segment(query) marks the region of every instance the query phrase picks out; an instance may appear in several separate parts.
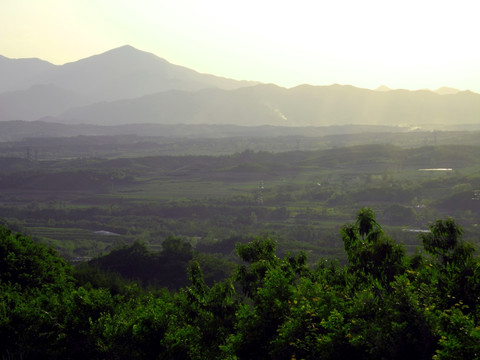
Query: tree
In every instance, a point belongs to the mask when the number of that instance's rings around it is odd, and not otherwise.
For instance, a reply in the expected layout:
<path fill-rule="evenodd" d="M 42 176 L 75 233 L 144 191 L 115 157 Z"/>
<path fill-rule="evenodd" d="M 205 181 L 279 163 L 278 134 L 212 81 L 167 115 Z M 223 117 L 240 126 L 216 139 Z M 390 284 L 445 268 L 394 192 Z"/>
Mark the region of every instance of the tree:
<path fill-rule="evenodd" d="M 192 259 L 193 253 L 192 247 L 189 243 L 184 241 L 180 238 L 172 236 L 168 236 L 162 243 L 162 247 L 161 256 L 166 258 L 173 257 L 178 260 L 188 261 Z"/>
<path fill-rule="evenodd" d="M 225 348 L 230 348 L 230 353 L 241 359 L 270 359 L 274 348 L 273 341 L 277 337 L 279 328 L 286 320 L 290 312 L 292 298 L 295 287 L 301 277 L 309 274 L 306 264 L 306 256 L 302 253 L 297 256 L 288 255 L 280 260 L 275 254 L 276 242 L 269 238 L 258 238 L 248 244 L 238 244 L 236 253 L 249 264 L 240 266 L 235 277 L 248 301 L 242 301 L 236 313 L 235 333 L 229 339 L 229 343 Z"/>
<path fill-rule="evenodd" d="M 392 240 L 385 235 L 380 225 L 376 222 L 373 210 L 362 208 L 358 214 L 356 224 L 342 226 L 341 232 L 348 261 L 348 270 L 353 273 L 357 274 L 357 279 L 364 281 L 366 277 L 370 276 L 381 281 L 384 286 L 394 280 L 395 276 L 401 274 L 405 269 L 404 261 L 405 255 L 403 247 Z"/>
<path fill-rule="evenodd" d="M 443 266 L 450 264 L 463 265 L 471 259 L 474 249 L 470 244 L 462 241 L 463 229 L 455 223 L 454 219 L 448 218 L 445 220 L 438 220 L 430 226 L 430 233 L 421 234 L 421 238 L 423 242 L 424 249 L 430 254 L 437 257 L 438 262 Z"/>
<path fill-rule="evenodd" d="M 62 287 L 68 282 L 72 280 L 72 269 L 64 260 L 60 258 L 55 250 L 42 244 L 33 242 L 30 238 L 20 234 L 13 234 L 12 231 L 5 227 L 0 225 L 0 283 L 10 284 L 19 286 L 24 292 L 34 288 L 39 289 L 46 286 L 56 287 L 57 286 Z"/>
<path fill-rule="evenodd" d="M 474 247 L 469 243 L 464 241 L 461 237 L 463 234 L 463 230 L 451 217 L 444 220 L 438 220 L 430 226 L 430 233 L 420 234 L 422 239 L 425 251 L 431 255 L 432 266 L 424 269 L 431 281 L 436 283 L 435 287 L 438 291 L 438 300 L 445 309 L 452 306 L 460 300 L 466 305 L 471 313 L 475 313 L 478 305 L 478 294 L 480 290 L 480 273 L 479 260 L 473 257 Z"/>
<path fill-rule="evenodd" d="M 0 225 L 0 358 L 44 358 L 55 357 L 61 349 L 59 338 L 63 332 L 64 306 L 74 286 L 71 267 L 51 248 L 41 244 L 33 242 L 30 238 L 19 234 L 14 234 L 7 228 Z"/>

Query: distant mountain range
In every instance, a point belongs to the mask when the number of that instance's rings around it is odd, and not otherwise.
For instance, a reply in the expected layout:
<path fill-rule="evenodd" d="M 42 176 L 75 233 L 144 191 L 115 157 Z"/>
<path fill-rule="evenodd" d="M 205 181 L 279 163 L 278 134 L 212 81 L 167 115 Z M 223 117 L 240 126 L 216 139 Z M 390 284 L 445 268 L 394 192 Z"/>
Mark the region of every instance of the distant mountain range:
<path fill-rule="evenodd" d="M 59 66 L 37 59 L 10 59 L 0 56 L 0 121 L 25 120 L 39 120 L 69 124 L 86 124 L 109 125 L 148 123 L 159 124 L 214 124 L 295 126 L 368 125 L 421 127 L 426 126 L 453 126 L 457 124 L 480 124 L 480 94 L 448 88 L 440 88 L 436 92 L 425 90 L 414 91 L 392 90 L 383 85 L 375 91 L 346 85 L 316 86 L 304 85 L 288 89 L 271 84 L 233 80 L 200 73 L 168 62 L 152 54 L 141 51 L 127 45 L 95 56 Z"/>
<path fill-rule="evenodd" d="M 460 90 L 454 88 L 448 87 L 442 87 L 436 90 L 433 90 L 434 93 L 436 93 L 440 95 L 452 95 L 461 92 Z M 381 91 L 383 92 L 388 91 L 392 91 L 393 90 L 384 85 L 382 85 L 375 89 L 375 91 Z M 431 90 L 425 89 L 423 89 L 429 91 Z"/>

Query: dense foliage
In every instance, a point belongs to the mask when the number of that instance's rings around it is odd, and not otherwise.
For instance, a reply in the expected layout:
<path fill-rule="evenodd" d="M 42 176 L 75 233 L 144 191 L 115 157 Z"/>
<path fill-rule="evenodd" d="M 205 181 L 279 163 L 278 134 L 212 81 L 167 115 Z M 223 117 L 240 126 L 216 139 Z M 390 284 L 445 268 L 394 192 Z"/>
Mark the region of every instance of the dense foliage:
<path fill-rule="evenodd" d="M 323 259 L 314 267 L 308 267 L 306 254 L 276 256 L 276 241 L 268 236 L 235 246 L 241 262 L 231 276 L 210 286 L 206 284 L 201 268 L 186 245 L 174 238 L 169 240 L 160 254 L 188 258 L 188 284 L 176 291 L 155 287 L 145 289 L 112 274 L 99 280 L 101 270 L 90 271 L 73 269 L 49 249 L 5 228 L 0 228 L 0 351 L 3 359 L 106 359 L 407 359 L 474 359 L 480 357 L 480 260 L 473 255 L 474 248 L 462 239 L 462 229 L 450 218 L 432 223 L 429 233 L 420 234 L 425 250 L 408 256 L 403 247 L 390 238 L 376 221 L 372 209 L 361 209 L 355 222 L 340 229 L 348 262 L 344 265 Z M 118 249 L 111 260 L 125 252 L 131 255 L 146 253 L 140 243 L 132 247 Z M 177 272 L 177 262 L 171 264 Z"/>

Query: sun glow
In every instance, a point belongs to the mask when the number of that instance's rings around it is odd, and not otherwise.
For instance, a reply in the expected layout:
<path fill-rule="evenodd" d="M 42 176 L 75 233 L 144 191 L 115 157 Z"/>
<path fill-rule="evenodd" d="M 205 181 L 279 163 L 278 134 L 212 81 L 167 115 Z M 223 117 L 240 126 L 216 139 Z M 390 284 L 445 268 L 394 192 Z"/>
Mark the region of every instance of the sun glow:
<path fill-rule="evenodd" d="M 166 1 L 126 1 L 24 0 L 5 0 L 0 3 L 0 54 L 9 57 L 39 57 L 57 64 L 73 61 L 126 44 L 151 52 L 172 62 L 204 72 L 241 79 L 252 79 L 290 87 L 303 83 L 323 85 L 334 83 L 342 83 L 371 88 L 384 84 L 392 88 L 435 88 L 447 86 L 480 91 L 480 48 L 475 45 L 480 26 L 476 18 L 476 3 L 472 1 L 416 1 L 390 2 L 375 0 L 322 2 L 301 0 L 296 2 L 247 0 L 235 3 L 215 0 L 201 2 L 188 0 Z"/>

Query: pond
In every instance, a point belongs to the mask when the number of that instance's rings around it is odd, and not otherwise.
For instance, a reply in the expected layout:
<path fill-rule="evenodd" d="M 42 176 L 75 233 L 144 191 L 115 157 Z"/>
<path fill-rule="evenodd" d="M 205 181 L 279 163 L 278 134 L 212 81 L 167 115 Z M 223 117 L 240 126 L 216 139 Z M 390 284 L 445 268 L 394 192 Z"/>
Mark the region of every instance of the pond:
<path fill-rule="evenodd" d="M 453 169 L 451 168 L 427 168 L 423 169 L 417 169 L 420 171 L 453 171 Z"/>

